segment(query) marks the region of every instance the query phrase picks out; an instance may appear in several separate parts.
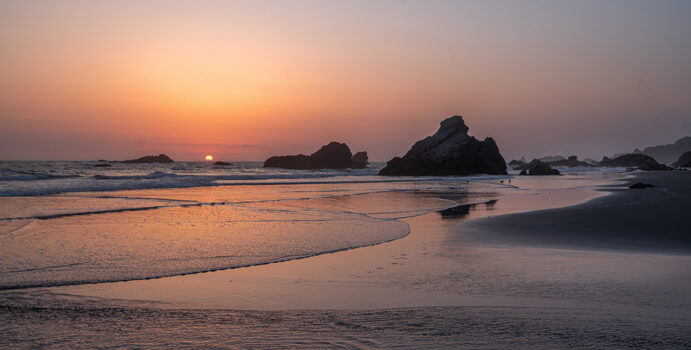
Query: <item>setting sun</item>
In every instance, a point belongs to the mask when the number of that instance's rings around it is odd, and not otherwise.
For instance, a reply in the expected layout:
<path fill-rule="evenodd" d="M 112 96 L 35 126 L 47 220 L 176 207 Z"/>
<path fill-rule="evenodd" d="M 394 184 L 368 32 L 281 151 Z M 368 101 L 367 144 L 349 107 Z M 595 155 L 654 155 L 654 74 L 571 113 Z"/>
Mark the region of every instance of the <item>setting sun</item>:
<path fill-rule="evenodd" d="M 211 155 L 206 155 L 205 158 L 205 160 L 209 161 L 213 160 L 213 156 Z"/>

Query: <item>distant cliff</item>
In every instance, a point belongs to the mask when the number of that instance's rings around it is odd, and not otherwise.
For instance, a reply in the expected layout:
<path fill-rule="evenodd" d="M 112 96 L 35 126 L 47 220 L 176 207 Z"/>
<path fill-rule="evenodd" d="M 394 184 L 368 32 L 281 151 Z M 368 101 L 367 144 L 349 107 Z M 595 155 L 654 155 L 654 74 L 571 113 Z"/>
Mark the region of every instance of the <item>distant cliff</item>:
<path fill-rule="evenodd" d="M 678 140 L 672 144 L 660 145 L 647 147 L 642 150 L 637 149 L 632 153 L 639 154 L 644 154 L 653 157 L 657 161 L 661 163 L 669 164 L 677 161 L 682 154 L 688 151 L 691 151 L 691 138 L 689 135 Z"/>

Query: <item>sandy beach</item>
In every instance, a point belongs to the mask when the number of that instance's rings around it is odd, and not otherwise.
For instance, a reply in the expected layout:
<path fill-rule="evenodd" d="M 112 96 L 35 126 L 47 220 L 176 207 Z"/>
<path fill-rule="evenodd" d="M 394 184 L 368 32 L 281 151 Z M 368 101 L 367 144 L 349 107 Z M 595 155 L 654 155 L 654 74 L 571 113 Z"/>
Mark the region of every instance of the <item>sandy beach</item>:
<path fill-rule="evenodd" d="M 136 281 L 43 288 L 2 293 L 3 303 L 23 321 L 46 325 L 34 308 L 95 309 L 99 320 L 102 312 L 134 312 L 136 321 L 157 324 L 164 329 L 185 327 L 199 317 L 200 334 L 175 335 L 170 341 L 188 339 L 196 345 L 205 332 L 212 332 L 218 341 L 243 347 L 253 344 L 261 348 L 274 345 L 363 347 L 402 344 L 409 346 L 429 345 L 426 334 L 453 321 L 454 330 L 442 331 L 439 347 L 467 344 L 480 348 L 515 338 L 515 332 L 536 334 L 515 343 L 516 348 L 548 343 L 559 346 L 628 346 L 633 344 L 682 348 L 691 344 L 691 293 L 690 256 L 679 242 L 685 238 L 680 231 L 651 249 L 645 249 L 639 235 L 631 236 L 630 244 L 621 244 L 619 248 L 591 244 L 592 237 L 603 237 L 604 242 L 627 240 L 620 232 L 608 229 L 630 217 L 629 206 L 634 202 L 636 211 L 649 213 L 662 205 L 668 205 L 674 219 L 689 220 L 674 213 L 674 207 L 688 199 L 689 172 L 661 172 L 513 179 L 512 185 L 520 188 L 468 207 L 455 217 L 436 212 L 400 219 L 411 227 L 409 235 L 391 242 L 286 262 L 213 272 Z M 579 216 L 606 209 L 597 228 Z M 560 240 L 555 228 L 561 220 L 571 220 L 569 235 Z M 659 188 L 630 191 L 627 185 L 640 181 L 655 183 Z M 137 345 L 146 336 L 131 328 L 126 337 Z M 73 320 L 64 309 L 58 317 L 73 327 L 87 320 Z M 224 325 L 243 334 L 215 333 L 211 329 Z M 652 226 L 631 229 L 641 234 L 655 227 L 655 220 L 647 220 Z M 573 236 L 580 230 L 591 233 L 575 243 Z M 124 329 L 134 325 L 112 315 Z M 92 329 L 99 337 L 105 329 Z M 177 319 L 175 324 L 166 323 L 169 318 Z M 375 337 L 371 329 L 381 329 Z"/>

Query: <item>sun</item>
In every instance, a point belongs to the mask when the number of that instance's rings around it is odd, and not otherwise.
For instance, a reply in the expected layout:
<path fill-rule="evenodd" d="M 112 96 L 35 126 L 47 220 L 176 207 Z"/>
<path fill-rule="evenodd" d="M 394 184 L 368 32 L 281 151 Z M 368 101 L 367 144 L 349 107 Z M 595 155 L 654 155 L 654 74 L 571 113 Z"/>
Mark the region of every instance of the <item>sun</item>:
<path fill-rule="evenodd" d="M 205 158 L 205 160 L 209 161 L 213 160 L 213 156 L 211 155 L 206 155 Z"/>

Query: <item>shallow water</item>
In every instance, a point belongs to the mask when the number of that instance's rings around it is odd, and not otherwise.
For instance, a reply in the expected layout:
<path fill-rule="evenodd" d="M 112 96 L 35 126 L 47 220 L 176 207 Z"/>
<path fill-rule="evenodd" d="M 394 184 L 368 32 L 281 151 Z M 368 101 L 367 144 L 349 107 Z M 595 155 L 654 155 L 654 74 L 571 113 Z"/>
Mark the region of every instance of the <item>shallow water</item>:
<path fill-rule="evenodd" d="M 75 192 L 27 197 L 0 197 L 0 285 L 19 289 L 0 291 L 0 347 L 176 347 L 262 348 L 291 347 L 367 348 L 386 347 L 411 348 L 688 348 L 691 344 L 691 294 L 688 256 L 485 244 L 461 239 L 466 219 L 569 205 L 605 194 L 592 188 L 607 188 L 623 178 L 621 174 L 589 173 L 557 177 L 519 178 L 495 177 L 372 181 L 366 176 L 328 181 L 309 179 L 288 185 L 276 182 L 159 189 L 150 188 L 122 191 Z M 76 284 L 61 287 L 25 288 L 49 284 Z M 81 284 L 120 279 L 128 282 Z M 213 269 L 222 271 L 184 275 Z M 252 267 L 229 270 L 224 269 L 247 265 Z"/>
<path fill-rule="evenodd" d="M 20 189 L 34 186 L 37 191 L 67 189 L 66 193 L 24 196 L 0 196 L 0 289 L 8 289 L 154 278 L 277 262 L 381 243 L 400 238 L 408 234 L 408 225 L 396 219 L 449 207 L 472 198 L 468 193 L 484 198 L 503 187 L 496 179 L 505 177 L 473 177 L 438 180 L 420 179 L 370 178 L 371 169 L 346 176 L 349 171 L 293 171 L 265 169 L 248 164 L 230 169 L 216 169 L 204 164 L 147 165 L 133 168 L 95 170 L 88 164 L 71 162 L 19 162 L 17 174 L 3 179 L 9 193 L 18 190 L 6 184 L 21 183 Z M 178 188 L 162 189 L 150 182 L 168 178 L 180 179 L 195 178 L 192 182 L 211 181 L 213 185 L 189 188 L 183 180 Z M 262 182 L 249 185 L 237 182 L 228 183 L 228 178 L 237 177 L 239 173 L 249 173 L 265 178 Z M 102 187 L 126 185 L 144 189 L 112 191 L 85 191 L 98 181 L 105 183 Z M 178 172 L 169 176 L 136 175 L 161 167 Z M 445 199 L 433 194 L 441 192 L 451 197 Z M 283 184 L 285 177 L 296 183 Z M 78 187 L 83 192 L 69 192 Z M 113 172 L 108 175 L 93 172 Z"/>

